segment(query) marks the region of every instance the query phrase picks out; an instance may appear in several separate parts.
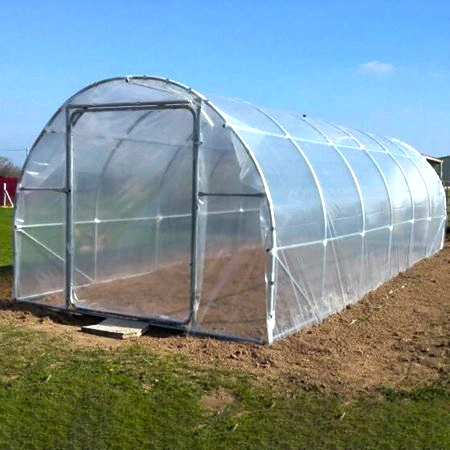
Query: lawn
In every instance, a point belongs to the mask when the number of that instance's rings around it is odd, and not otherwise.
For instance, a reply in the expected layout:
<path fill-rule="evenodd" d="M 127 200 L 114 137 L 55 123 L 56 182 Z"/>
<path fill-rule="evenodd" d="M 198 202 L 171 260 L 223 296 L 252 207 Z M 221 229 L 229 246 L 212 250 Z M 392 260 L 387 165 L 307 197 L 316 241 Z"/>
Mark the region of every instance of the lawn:
<path fill-rule="evenodd" d="M 17 449 L 169 449 L 291 448 L 300 449 L 382 448 L 387 449 L 448 449 L 450 445 L 449 412 L 449 396 L 444 384 L 438 383 L 406 393 L 379 389 L 367 395 L 349 399 L 338 395 L 321 393 L 317 388 L 304 389 L 300 387 L 295 395 L 285 396 L 272 384 L 256 385 L 249 375 L 240 371 L 198 368 L 192 365 L 183 355 L 157 356 L 139 344 L 111 350 L 74 348 L 66 340 L 38 332 L 2 326 L 0 330 L 0 448 Z M 205 402 L 219 392 L 218 401 Z"/>
<path fill-rule="evenodd" d="M 0 208 L 0 267 L 7 266 L 12 264 L 12 229 L 13 209 L 9 208 Z"/>

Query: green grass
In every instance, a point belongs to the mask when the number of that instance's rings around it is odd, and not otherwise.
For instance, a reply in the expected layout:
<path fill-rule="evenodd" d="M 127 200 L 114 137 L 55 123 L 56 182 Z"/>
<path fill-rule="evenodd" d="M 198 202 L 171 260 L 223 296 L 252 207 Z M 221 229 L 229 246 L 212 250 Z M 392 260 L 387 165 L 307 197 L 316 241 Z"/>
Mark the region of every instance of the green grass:
<path fill-rule="evenodd" d="M 116 350 L 98 350 L 74 349 L 61 339 L 42 333 L 4 327 L 0 329 L 0 448 L 17 449 L 151 449 L 186 448 L 210 449 L 251 448 L 312 449 L 377 448 L 390 449 L 450 449 L 450 413 L 448 389 L 441 383 L 407 393 L 388 390 L 379 391 L 377 396 L 369 395 L 350 400 L 338 395 L 326 395 L 315 389 L 306 391 L 299 386 L 296 396 L 284 396 L 270 385 L 255 385 L 249 376 L 244 372 L 206 369 L 195 367 L 183 356 L 156 356 L 139 344 Z M 200 401 L 203 394 L 213 392 L 220 388 L 228 391 L 236 400 L 222 410 L 212 413 L 202 408 Z"/>
<path fill-rule="evenodd" d="M 9 208 L 0 208 L 0 267 L 7 266 L 12 264 L 12 229 L 13 209 Z"/>

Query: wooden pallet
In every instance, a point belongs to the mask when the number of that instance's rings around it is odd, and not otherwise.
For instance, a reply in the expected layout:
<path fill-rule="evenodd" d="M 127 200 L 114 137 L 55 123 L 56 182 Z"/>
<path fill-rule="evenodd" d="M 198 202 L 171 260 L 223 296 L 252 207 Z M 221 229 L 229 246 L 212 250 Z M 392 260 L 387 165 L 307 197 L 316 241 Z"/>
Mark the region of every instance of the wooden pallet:
<path fill-rule="evenodd" d="M 135 337 L 139 337 L 149 329 L 150 323 L 143 321 L 139 321 L 126 319 L 108 318 L 97 324 L 80 327 L 82 331 L 87 333 L 109 337 L 120 339 L 125 339 Z"/>

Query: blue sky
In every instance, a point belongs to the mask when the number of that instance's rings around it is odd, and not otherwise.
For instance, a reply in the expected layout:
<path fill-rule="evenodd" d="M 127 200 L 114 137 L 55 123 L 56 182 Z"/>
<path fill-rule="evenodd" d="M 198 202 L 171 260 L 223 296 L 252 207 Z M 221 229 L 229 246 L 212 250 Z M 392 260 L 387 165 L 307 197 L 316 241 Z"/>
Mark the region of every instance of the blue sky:
<path fill-rule="evenodd" d="M 450 0 L 444 0 L 339 0 L 181 1 L 162 0 L 156 1 L 40 1 L 0 0 L 0 149 L 29 147 L 52 113 L 74 92 L 96 80 L 118 75 L 137 74 L 158 75 L 181 81 L 203 92 L 238 97 L 262 106 L 295 111 L 381 134 L 399 137 L 425 153 L 440 155 L 450 154 Z"/>

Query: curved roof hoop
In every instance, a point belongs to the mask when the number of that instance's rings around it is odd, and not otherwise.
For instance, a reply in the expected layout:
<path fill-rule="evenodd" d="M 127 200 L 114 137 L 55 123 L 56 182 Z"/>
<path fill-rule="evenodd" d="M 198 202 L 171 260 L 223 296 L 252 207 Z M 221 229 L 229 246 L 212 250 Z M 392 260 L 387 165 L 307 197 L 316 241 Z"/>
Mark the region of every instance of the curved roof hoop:
<path fill-rule="evenodd" d="M 394 162 L 401 172 L 404 178 L 407 185 L 410 196 L 411 202 L 411 206 L 412 218 L 410 221 L 411 225 L 410 238 L 410 245 L 408 251 L 408 264 L 410 264 L 411 250 L 414 233 L 415 209 L 415 204 L 409 179 L 408 178 L 403 168 L 395 156 L 386 146 L 383 142 L 371 133 L 364 132 L 360 130 L 359 131 L 369 137 L 382 147 Z"/>
<path fill-rule="evenodd" d="M 350 173 L 353 181 L 357 190 L 360 201 L 362 216 L 362 235 L 363 237 L 366 230 L 365 215 L 365 206 L 361 188 L 358 180 L 351 166 L 348 161 L 335 143 L 320 127 L 320 125 L 317 125 L 313 122 L 307 118 L 302 119 L 312 127 L 325 138 L 330 146 L 336 151 L 343 161 Z M 333 126 L 332 124 L 329 126 Z"/>
<path fill-rule="evenodd" d="M 431 203 L 431 199 L 429 191 L 428 184 L 425 179 L 422 173 L 422 172 L 417 165 L 413 158 L 411 158 L 407 153 L 406 156 L 411 162 L 417 170 L 424 183 L 427 194 L 429 211 L 429 220 L 431 220 L 431 212 L 432 208 Z M 394 138 L 390 138 L 390 140 L 395 146 L 403 151 L 405 150 L 401 147 L 408 145 L 400 140 Z"/>
<path fill-rule="evenodd" d="M 389 204 L 389 232 L 388 255 L 388 266 L 390 266 L 392 247 L 392 237 L 393 225 L 392 227 L 393 219 L 393 208 L 392 195 L 390 191 L 388 182 L 381 168 L 377 162 L 363 144 L 354 135 L 351 131 L 339 125 L 334 124 L 332 125 L 346 134 L 350 137 L 360 146 L 360 150 L 366 154 L 377 170 L 381 177 L 386 190 L 387 195 Z"/>

